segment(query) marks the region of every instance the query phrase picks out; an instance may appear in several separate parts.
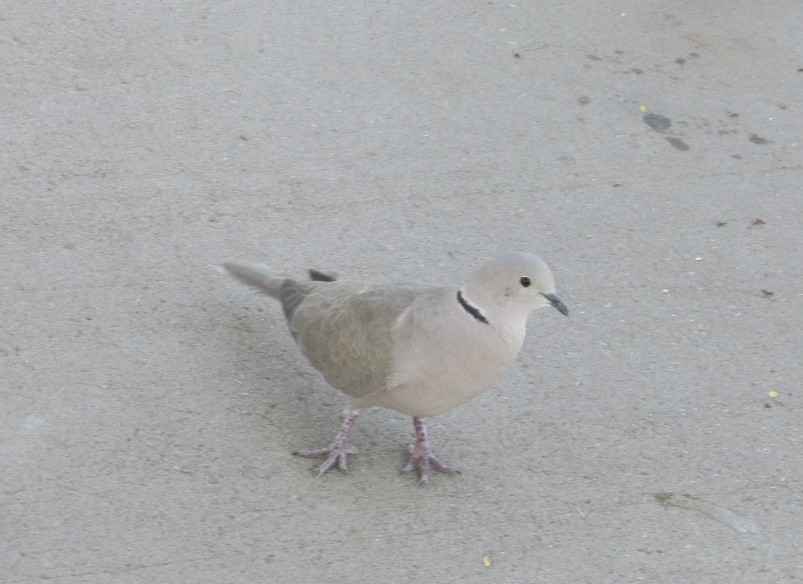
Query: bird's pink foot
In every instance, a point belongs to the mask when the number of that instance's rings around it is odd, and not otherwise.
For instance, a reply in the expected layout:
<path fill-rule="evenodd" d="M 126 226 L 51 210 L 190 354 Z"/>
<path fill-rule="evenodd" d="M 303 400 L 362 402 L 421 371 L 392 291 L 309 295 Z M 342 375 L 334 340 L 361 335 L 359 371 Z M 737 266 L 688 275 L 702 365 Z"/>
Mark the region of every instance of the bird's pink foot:
<path fill-rule="evenodd" d="M 347 455 L 351 455 L 356 454 L 357 450 L 348 444 L 349 434 L 356 421 L 358 413 L 350 413 L 343 423 L 337 435 L 335 440 L 329 447 L 315 450 L 302 450 L 293 452 L 294 455 L 303 457 L 314 458 L 325 458 L 318 471 L 319 477 L 336 465 L 341 472 L 346 473 L 348 470 L 347 459 Z"/>
<path fill-rule="evenodd" d="M 448 466 L 439 461 L 431 452 L 430 448 L 425 424 L 421 418 L 417 417 L 413 417 L 416 439 L 415 444 L 412 448 L 411 457 L 409 462 L 402 472 L 410 472 L 414 470 L 419 474 L 419 485 L 423 486 L 430 480 L 430 469 L 447 474 L 460 474 L 459 470 Z"/>

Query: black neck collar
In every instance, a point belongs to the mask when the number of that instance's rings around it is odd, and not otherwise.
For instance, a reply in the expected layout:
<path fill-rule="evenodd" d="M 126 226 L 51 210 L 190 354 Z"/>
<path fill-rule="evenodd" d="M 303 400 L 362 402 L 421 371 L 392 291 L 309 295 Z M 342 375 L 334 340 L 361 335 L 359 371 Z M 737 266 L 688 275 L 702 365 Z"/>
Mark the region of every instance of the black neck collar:
<path fill-rule="evenodd" d="M 465 311 L 471 315 L 476 320 L 485 324 L 489 324 L 488 320 L 482 313 L 479 309 L 468 302 L 463 296 L 462 291 L 457 291 L 457 299 L 459 303 Z"/>

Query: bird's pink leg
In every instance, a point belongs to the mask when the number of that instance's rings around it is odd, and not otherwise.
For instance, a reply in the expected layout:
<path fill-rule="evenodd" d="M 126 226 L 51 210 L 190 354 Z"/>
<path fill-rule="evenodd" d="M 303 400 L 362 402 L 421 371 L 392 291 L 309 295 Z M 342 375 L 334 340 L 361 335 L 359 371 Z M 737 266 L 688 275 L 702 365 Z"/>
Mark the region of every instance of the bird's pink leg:
<path fill-rule="evenodd" d="M 338 468 L 341 472 L 346 473 L 348 469 L 347 464 L 347 455 L 357 453 L 356 449 L 348 445 L 348 438 L 351 430 L 355 424 L 358 416 L 356 410 L 348 413 L 334 441 L 329 447 L 315 450 L 302 450 L 293 452 L 293 454 L 301 457 L 322 458 L 326 459 L 319 468 L 318 474 L 319 478 L 336 464 Z"/>
<path fill-rule="evenodd" d="M 429 480 L 429 469 L 433 468 L 438 471 L 448 474 L 460 474 L 459 470 L 450 467 L 439 461 L 436 457 L 432 455 L 428 439 L 426 427 L 422 418 L 413 416 L 413 421 L 415 432 L 415 445 L 413 446 L 410 461 L 402 472 L 408 472 L 416 470 L 419 476 L 419 485 L 425 485 Z"/>

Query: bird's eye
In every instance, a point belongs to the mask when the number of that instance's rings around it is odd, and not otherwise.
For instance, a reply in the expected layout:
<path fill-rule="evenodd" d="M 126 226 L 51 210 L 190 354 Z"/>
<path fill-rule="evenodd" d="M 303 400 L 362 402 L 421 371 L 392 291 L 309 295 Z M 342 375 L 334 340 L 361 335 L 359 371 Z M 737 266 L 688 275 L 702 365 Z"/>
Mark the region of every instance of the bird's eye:
<path fill-rule="evenodd" d="M 530 286 L 531 284 L 531 279 L 528 277 L 524 276 L 520 278 L 520 284 L 525 288 Z"/>

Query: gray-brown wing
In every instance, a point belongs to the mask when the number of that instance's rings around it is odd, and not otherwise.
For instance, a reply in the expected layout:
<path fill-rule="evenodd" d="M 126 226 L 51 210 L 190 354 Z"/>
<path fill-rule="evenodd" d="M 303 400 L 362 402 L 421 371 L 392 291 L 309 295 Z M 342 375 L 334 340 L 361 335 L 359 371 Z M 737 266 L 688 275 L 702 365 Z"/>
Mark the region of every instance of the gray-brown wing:
<path fill-rule="evenodd" d="M 290 328 L 304 353 L 314 367 L 320 371 L 328 382 L 354 399 L 386 389 L 392 366 L 392 328 L 399 316 L 421 292 L 422 288 L 373 287 L 345 282 L 310 282 L 305 284 L 309 292 L 295 310 L 290 321 Z"/>

